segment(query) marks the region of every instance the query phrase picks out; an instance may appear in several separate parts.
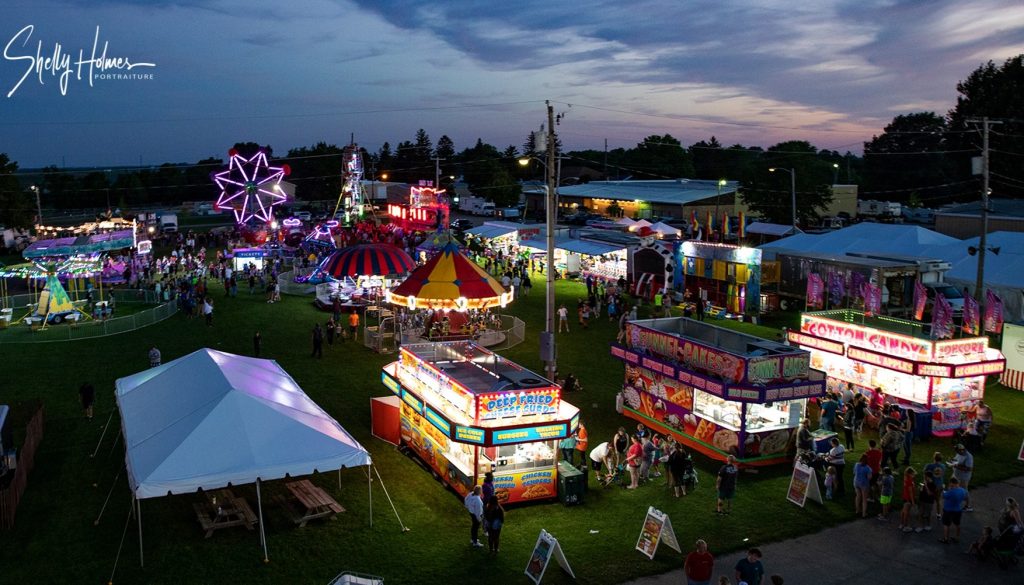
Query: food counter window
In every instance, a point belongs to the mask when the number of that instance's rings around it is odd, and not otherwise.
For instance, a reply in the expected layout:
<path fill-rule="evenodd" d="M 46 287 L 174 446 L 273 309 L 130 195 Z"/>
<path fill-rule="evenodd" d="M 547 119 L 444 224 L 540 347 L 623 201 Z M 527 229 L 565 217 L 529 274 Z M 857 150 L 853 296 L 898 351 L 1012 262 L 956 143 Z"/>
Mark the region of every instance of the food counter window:
<path fill-rule="evenodd" d="M 728 401 L 703 391 L 695 390 L 694 397 L 694 414 L 709 420 L 722 427 L 735 431 L 740 431 L 741 417 L 740 403 Z"/>
<path fill-rule="evenodd" d="M 799 424 L 801 416 L 805 409 L 807 399 L 800 399 L 790 401 L 774 402 L 769 405 L 752 403 L 747 405 L 746 430 L 752 432 L 769 431 L 790 428 L 796 428 Z"/>
<path fill-rule="evenodd" d="M 974 378 L 935 378 L 933 393 L 933 403 L 940 406 L 981 399 L 983 395 L 982 383 L 983 378 L 976 377 Z"/>
<path fill-rule="evenodd" d="M 539 441 L 535 442 L 513 445 L 506 445 L 494 448 L 482 449 L 481 454 L 484 461 L 490 466 L 498 473 L 502 473 L 516 470 L 549 467 L 555 466 L 555 443 L 551 441 Z"/>

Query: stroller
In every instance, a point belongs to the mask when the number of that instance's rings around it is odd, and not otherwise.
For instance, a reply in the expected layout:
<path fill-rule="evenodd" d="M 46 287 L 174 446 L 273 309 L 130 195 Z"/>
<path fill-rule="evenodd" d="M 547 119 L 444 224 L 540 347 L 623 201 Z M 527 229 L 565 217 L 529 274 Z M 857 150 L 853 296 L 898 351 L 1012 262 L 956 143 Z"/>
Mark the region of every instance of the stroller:
<path fill-rule="evenodd" d="M 686 492 L 690 492 L 696 489 L 696 488 L 699 483 L 698 473 L 693 464 L 692 458 L 688 453 L 684 464 L 682 476 L 681 478 Z"/>
<path fill-rule="evenodd" d="M 618 485 L 617 486 L 624 488 L 630 484 L 630 476 L 625 464 L 617 465 L 606 474 L 599 476 L 601 484 L 606 488 Z"/>
<path fill-rule="evenodd" d="M 1024 533 L 1018 532 L 1018 527 L 1015 525 L 1011 525 L 1006 528 L 996 537 L 995 542 L 990 554 L 996 561 L 1000 568 L 1005 569 L 1012 565 L 1016 565 L 1019 561 L 1018 556 L 1024 556 Z"/>

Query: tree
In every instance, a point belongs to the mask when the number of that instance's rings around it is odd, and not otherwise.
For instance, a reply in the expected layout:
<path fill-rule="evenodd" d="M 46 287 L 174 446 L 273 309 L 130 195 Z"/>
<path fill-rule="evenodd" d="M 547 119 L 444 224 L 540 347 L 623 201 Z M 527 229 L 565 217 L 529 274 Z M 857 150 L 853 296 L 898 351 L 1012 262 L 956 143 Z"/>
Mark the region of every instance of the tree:
<path fill-rule="evenodd" d="M 682 147 L 680 142 L 669 134 L 661 136 L 653 135 L 647 137 L 632 150 L 627 152 L 622 164 L 635 172 L 634 178 L 657 179 L 670 179 L 691 177 L 695 174 L 689 153 Z"/>
<path fill-rule="evenodd" d="M 256 154 L 256 152 L 262 149 L 266 154 L 268 158 L 272 158 L 273 154 L 272 146 L 268 145 L 262 146 L 257 143 L 249 141 L 250 142 L 239 142 L 234 144 L 233 148 L 242 156 L 246 158 L 249 158 Z"/>
<path fill-rule="evenodd" d="M 990 167 L 991 187 L 995 197 L 1024 197 L 1024 115 L 1024 54 L 1009 59 L 999 66 L 990 61 L 978 68 L 957 85 L 958 96 L 956 105 L 948 114 L 951 150 L 970 150 L 966 153 L 955 153 L 955 170 L 957 178 L 966 179 L 970 177 L 970 157 L 980 156 L 980 125 L 972 122 L 973 118 L 986 117 L 1003 120 L 990 135 Z"/>
<path fill-rule="evenodd" d="M 933 112 L 919 112 L 897 116 L 885 127 L 883 133 L 864 143 L 864 188 L 866 192 L 880 191 L 886 193 L 883 199 L 906 202 L 913 192 L 930 200 L 941 200 L 956 190 L 948 187 L 937 187 L 953 181 L 953 160 L 945 152 L 949 147 L 946 140 L 947 132 L 946 120 Z"/>
<path fill-rule="evenodd" d="M 510 171 L 507 162 L 497 148 L 478 139 L 474 147 L 463 151 L 460 155 L 462 166 L 462 174 L 469 187 L 470 191 L 475 195 L 489 199 L 494 202 L 496 207 L 507 207 L 517 205 L 522 192 L 522 187 Z"/>
<path fill-rule="evenodd" d="M 295 197 L 308 201 L 337 200 L 341 190 L 341 177 L 343 162 L 343 149 L 335 144 L 329 144 L 321 141 L 310 147 L 295 148 L 288 151 L 287 157 L 277 162 L 290 164 L 292 173 L 286 180 L 297 185 Z"/>
<path fill-rule="evenodd" d="M 790 173 L 783 169 L 791 169 L 795 172 L 796 186 L 796 212 L 798 223 L 805 225 L 817 223 L 822 212 L 827 209 L 833 198 L 829 185 L 832 179 L 832 166 L 819 157 L 817 148 L 805 141 L 787 141 L 772 146 L 759 156 L 757 163 L 748 167 L 743 178 L 744 188 L 741 195 L 744 202 L 756 213 L 769 222 L 788 225 L 792 222 L 791 181 Z M 769 168 L 778 168 L 774 173 Z"/>
<path fill-rule="evenodd" d="M 435 150 L 435 156 L 439 158 L 447 159 L 450 161 L 455 157 L 455 147 L 451 138 L 446 135 L 442 135 L 438 140 Z"/>
<path fill-rule="evenodd" d="M 702 140 L 691 145 L 689 149 L 694 169 L 693 178 L 716 180 L 728 177 L 727 161 L 722 148 L 716 137 L 712 136 L 708 141 Z"/>
<path fill-rule="evenodd" d="M 26 193 L 15 174 L 18 168 L 17 163 L 10 160 L 6 153 L 0 153 L 0 223 L 9 227 L 28 227 L 32 225 L 35 214 L 35 202 L 32 193 Z"/>

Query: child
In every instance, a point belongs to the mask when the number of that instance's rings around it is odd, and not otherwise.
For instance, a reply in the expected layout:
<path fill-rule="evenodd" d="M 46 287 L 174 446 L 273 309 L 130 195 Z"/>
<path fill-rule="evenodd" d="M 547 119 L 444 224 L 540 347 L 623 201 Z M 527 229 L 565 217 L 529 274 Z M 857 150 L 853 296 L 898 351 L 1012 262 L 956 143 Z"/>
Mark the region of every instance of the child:
<path fill-rule="evenodd" d="M 882 475 L 879 481 L 880 485 L 880 496 L 879 500 L 882 505 L 882 511 L 877 518 L 882 521 L 889 521 L 889 514 L 894 488 L 894 479 L 891 468 L 887 466 L 882 469 Z"/>
<path fill-rule="evenodd" d="M 829 466 L 824 481 L 826 495 L 826 499 L 832 500 L 833 494 L 833 489 L 835 484 L 836 474 L 836 470 L 835 466 Z"/>
<path fill-rule="evenodd" d="M 905 533 L 913 532 L 915 529 L 911 526 L 912 522 L 913 510 L 916 504 L 916 489 L 915 478 L 916 472 L 913 467 L 907 467 L 904 473 L 902 492 L 901 496 L 903 503 L 900 515 L 900 529 Z M 922 532 L 923 528 L 919 526 L 916 528 L 916 532 Z"/>
<path fill-rule="evenodd" d="M 984 559 L 994 550 L 995 540 L 993 533 L 993 528 L 987 525 L 983 530 L 982 534 L 978 541 L 972 543 L 966 554 L 971 554 L 976 556 L 980 559 Z"/>

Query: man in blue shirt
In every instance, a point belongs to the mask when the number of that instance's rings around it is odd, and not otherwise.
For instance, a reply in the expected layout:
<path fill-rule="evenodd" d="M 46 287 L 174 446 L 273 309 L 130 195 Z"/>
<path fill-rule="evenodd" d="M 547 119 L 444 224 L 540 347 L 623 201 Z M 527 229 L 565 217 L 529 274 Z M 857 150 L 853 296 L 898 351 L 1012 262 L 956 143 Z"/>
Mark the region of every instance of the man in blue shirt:
<path fill-rule="evenodd" d="M 831 393 L 826 396 L 826 400 L 821 403 L 821 407 L 820 428 L 829 431 L 834 431 L 835 420 L 839 408 L 839 404 Z"/>
<path fill-rule="evenodd" d="M 960 534 L 960 527 L 963 508 L 968 495 L 966 490 L 959 485 L 959 480 L 955 477 L 949 480 L 949 487 L 942 493 L 943 505 L 942 521 L 943 527 L 943 538 L 938 540 L 943 543 L 958 542 Z M 955 525 L 955 536 L 951 539 L 949 535 L 951 525 Z"/>
<path fill-rule="evenodd" d="M 761 585 L 764 573 L 764 568 L 761 562 L 762 554 L 758 548 L 749 548 L 746 558 L 740 559 L 735 566 L 735 577 L 737 582 L 744 582 L 750 585 Z"/>

